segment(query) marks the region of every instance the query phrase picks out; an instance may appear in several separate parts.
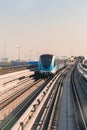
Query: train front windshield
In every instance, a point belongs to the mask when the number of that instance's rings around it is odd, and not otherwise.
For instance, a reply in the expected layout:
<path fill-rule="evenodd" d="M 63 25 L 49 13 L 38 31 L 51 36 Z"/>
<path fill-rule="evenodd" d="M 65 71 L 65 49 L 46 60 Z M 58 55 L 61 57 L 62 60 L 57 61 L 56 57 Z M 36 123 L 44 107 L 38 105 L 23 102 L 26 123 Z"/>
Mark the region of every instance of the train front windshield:
<path fill-rule="evenodd" d="M 41 61 L 44 68 L 49 68 L 50 65 L 52 61 L 52 57 L 54 56 L 50 55 L 42 55 L 41 57 Z"/>

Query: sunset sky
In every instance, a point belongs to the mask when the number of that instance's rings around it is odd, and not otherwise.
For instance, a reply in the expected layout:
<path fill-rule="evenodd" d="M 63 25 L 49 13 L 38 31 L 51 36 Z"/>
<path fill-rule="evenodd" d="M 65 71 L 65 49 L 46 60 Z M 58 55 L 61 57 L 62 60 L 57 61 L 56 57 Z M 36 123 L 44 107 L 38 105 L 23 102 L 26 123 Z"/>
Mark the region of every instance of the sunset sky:
<path fill-rule="evenodd" d="M 73 55 L 75 56 L 82 55 L 87 57 L 87 0 L 13 0 L 0 0 L 0 58 L 3 57 L 7 57 L 10 59 L 17 59 L 18 57 L 18 47 L 20 47 L 20 55 L 21 59 L 34 59 L 38 58 L 39 55 L 43 53 L 50 53 L 54 54 L 58 56 L 69 56 Z"/>

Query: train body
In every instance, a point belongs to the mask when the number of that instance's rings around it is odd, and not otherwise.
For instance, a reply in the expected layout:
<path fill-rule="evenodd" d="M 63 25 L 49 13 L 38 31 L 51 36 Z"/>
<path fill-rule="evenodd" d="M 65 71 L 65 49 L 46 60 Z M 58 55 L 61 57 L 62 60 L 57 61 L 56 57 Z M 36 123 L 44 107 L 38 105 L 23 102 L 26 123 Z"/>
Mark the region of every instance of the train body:
<path fill-rule="evenodd" d="M 57 71 L 65 66 L 66 66 L 67 62 L 65 60 L 61 59 L 60 59 L 57 57 L 53 55 L 49 54 L 44 54 L 39 57 L 38 68 L 39 72 L 43 74 L 55 74 Z"/>

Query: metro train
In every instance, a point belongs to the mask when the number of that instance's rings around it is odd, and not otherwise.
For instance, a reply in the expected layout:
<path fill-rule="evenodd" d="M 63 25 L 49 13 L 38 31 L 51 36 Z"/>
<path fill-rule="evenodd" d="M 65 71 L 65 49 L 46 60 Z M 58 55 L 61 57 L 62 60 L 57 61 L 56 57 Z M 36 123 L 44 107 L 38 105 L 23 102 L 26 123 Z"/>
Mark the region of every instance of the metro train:
<path fill-rule="evenodd" d="M 42 54 L 44 55 L 40 55 L 39 59 L 38 66 L 39 73 L 44 74 L 54 74 L 60 69 L 67 65 L 67 60 L 61 59 L 60 59 L 54 55 L 50 54 Z"/>

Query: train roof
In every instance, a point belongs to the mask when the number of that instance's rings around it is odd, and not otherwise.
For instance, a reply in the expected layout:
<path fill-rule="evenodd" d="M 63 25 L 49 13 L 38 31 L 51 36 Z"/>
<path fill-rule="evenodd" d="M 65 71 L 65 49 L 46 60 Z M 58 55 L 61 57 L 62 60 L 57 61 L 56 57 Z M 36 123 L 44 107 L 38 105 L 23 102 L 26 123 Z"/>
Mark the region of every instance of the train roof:
<path fill-rule="evenodd" d="M 39 56 L 53 56 L 53 54 L 42 54 Z"/>

